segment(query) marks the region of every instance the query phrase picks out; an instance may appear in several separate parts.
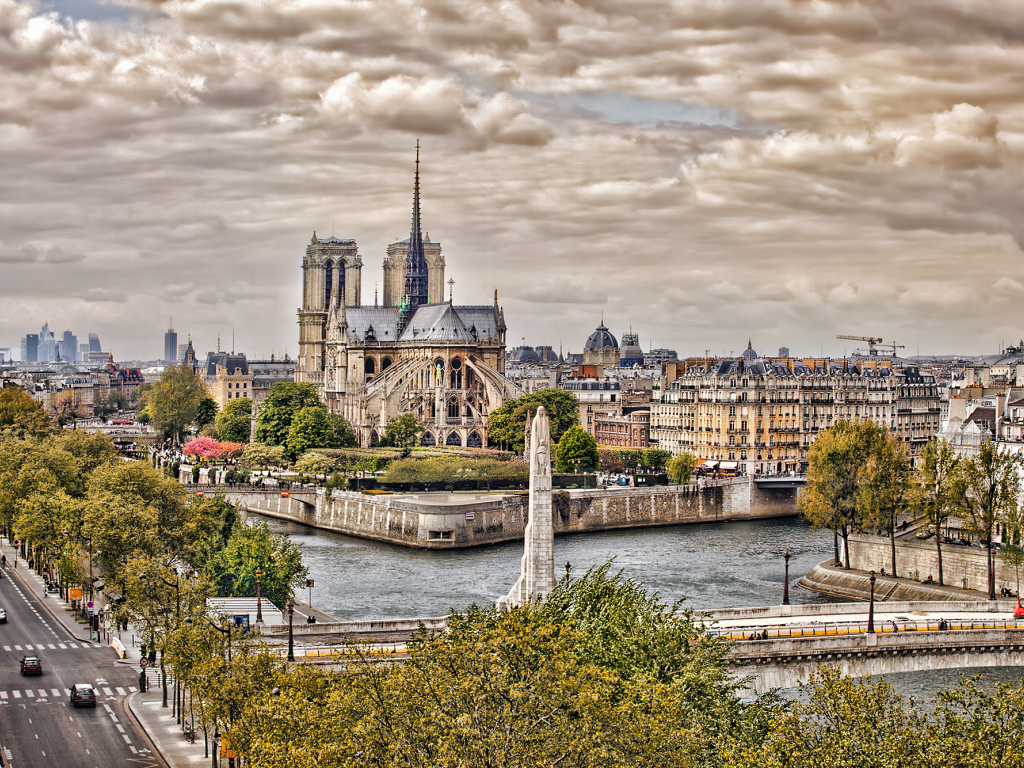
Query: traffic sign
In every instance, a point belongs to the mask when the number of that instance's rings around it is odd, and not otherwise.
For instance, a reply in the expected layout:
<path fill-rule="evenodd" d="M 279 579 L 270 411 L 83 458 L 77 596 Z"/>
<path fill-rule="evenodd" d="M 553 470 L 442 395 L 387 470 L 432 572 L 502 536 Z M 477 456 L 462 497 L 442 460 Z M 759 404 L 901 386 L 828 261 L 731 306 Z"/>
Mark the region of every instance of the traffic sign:
<path fill-rule="evenodd" d="M 91 599 L 90 601 L 87 601 L 86 606 L 90 609 L 94 608 L 94 603 Z"/>
<path fill-rule="evenodd" d="M 149 663 L 149 662 L 148 658 L 144 657 L 140 659 L 140 665 L 143 669 L 147 667 Z"/>

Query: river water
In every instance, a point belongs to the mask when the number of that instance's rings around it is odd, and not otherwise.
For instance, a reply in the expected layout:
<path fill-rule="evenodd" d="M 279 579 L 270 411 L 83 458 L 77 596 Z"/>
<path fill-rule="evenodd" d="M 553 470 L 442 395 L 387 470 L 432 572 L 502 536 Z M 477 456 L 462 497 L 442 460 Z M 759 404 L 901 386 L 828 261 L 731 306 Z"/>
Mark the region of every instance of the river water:
<path fill-rule="evenodd" d="M 799 588 L 795 583 L 816 564 L 833 557 L 832 533 L 814 529 L 799 518 L 790 518 L 603 532 L 554 538 L 556 577 L 562 576 L 567 561 L 575 574 L 614 558 L 613 567 L 667 600 L 686 598 L 685 606 L 702 609 L 781 604 L 784 578 L 783 554 L 789 550 L 790 600 L 793 604 L 831 602 L 832 598 Z M 302 549 L 303 559 L 315 584 L 311 595 L 314 606 L 344 621 L 391 618 L 436 617 L 476 604 L 489 605 L 507 593 L 519 576 L 522 541 L 465 550 L 424 551 L 355 538 L 263 517 L 276 532 L 287 533 Z M 886 679 L 901 693 L 927 702 L 940 691 L 954 687 L 961 674 L 957 670 L 888 675 Z M 981 686 L 992 691 L 998 683 L 1022 684 L 1024 669 L 1000 667 L 969 671 L 981 675 Z M 787 696 L 803 698 L 801 691 L 791 690 Z"/>

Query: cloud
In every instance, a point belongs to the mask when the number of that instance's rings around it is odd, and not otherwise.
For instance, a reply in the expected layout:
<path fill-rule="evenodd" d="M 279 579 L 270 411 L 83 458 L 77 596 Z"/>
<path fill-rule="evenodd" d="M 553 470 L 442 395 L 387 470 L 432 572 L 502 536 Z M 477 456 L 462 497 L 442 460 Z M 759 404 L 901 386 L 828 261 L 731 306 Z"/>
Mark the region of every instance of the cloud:
<path fill-rule="evenodd" d="M 194 0 L 39 3 L 0 0 L 0 173 L 13 183 L 1 204 L 0 346 L 10 346 L 47 317 L 118 340 L 123 354 L 158 355 L 167 314 L 204 349 L 236 326 L 256 353 L 296 351 L 295 308 L 300 301 L 302 254 L 312 230 L 357 239 L 364 264 L 362 296 L 371 297 L 388 244 L 408 235 L 414 146 L 420 139 L 424 226 L 443 246 L 448 269 L 465 301 L 487 303 L 495 284 L 502 290 L 511 337 L 578 350 L 596 323 L 595 304 L 618 335 L 628 326 L 683 353 L 735 349 L 753 334 L 756 347 L 842 351 L 831 336 L 862 330 L 926 350 L 970 353 L 989 325 L 1006 325 L 977 310 L 1015 300 L 1024 284 L 1022 200 L 1024 6 L 1014 0 L 928 3 L 682 2 L 480 3 L 476 0 L 328 3 L 299 0 Z"/>

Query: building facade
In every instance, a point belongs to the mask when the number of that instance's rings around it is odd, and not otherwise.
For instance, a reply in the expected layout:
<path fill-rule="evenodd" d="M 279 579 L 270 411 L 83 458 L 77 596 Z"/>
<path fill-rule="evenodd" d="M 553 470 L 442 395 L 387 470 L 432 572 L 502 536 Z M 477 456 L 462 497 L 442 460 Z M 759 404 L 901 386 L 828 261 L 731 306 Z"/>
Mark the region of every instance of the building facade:
<path fill-rule="evenodd" d="M 314 235 L 303 260 L 303 301 L 298 313 L 300 337 L 295 381 L 314 383 L 331 412 L 345 416 L 365 446 L 382 438 L 386 424 L 397 415 L 412 413 L 426 428 L 423 443 L 476 447 L 487 446 L 486 425 L 490 412 L 523 391 L 504 376 L 506 324 L 495 292 L 493 305 L 456 305 L 443 297 L 444 263 L 438 243 L 432 243 L 423 235 L 420 218 L 419 156 L 417 151 L 411 234 L 408 240 L 390 245 L 385 263 L 385 304 L 361 305 L 360 287 L 362 262 L 355 240 L 319 239 Z M 405 256 L 404 268 L 399 270 L 400 254 Z M 400 272 L 403 288 L 398 292 Z"/>
<path fill-rule="evenodd" d="M 650 447 L 649 436 L 651 414 L 648 410 L 637 410 L 625 415 L 619 416 L 608 414 L 600 414 L 594 417 L 594 436 L 597 443 L 602 446 L 637 448 L 646 448 Z"/>

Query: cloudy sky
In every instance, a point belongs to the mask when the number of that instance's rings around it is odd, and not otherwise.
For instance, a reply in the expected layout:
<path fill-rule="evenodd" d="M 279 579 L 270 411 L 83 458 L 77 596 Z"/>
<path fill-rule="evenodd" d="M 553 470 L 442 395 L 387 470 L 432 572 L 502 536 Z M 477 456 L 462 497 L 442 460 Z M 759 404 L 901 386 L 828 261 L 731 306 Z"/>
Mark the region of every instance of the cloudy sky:
<path fill-rule="evenodd" d="M 990 353 L 1024 335 L 1020 310 L 1024 296 L 1024 4 L 1017 0 L 844 1 L 687 0 L 318 0 L 0 0 L 0 348 L 41 327 L 97 334 L 118 359 L 159 357 L 169 317 L 182 340 L 190 334 L 200 352 L 232 344 L 251 355 L 296 354 L 301 257 L 312 233 L 357 239 L 363 259 L 363 297 L 372 301 L 387 243 L 408 235 L 415 141 L 422 141 L 423 226 L 443 247 L 457 303 L 489 303 L 496 287 L 508 321 L 510 347 L 521 340 L 577 351 L 602 317 L 617 336 L 632 325 L 644 345 L 695 353 L 739 353 L 749 337 L 762 353 L 842 354 L 856 346 L 836 334 L 877 336 L 906 345 L 906 353 Z"/>

